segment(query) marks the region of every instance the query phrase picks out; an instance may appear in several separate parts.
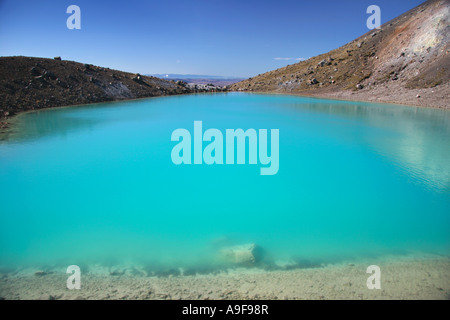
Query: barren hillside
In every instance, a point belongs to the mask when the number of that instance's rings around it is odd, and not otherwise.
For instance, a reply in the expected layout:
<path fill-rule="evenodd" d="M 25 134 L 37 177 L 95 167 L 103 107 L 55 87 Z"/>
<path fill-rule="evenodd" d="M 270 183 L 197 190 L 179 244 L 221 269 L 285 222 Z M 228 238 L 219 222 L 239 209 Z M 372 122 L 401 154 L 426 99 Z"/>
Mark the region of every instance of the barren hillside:
<path fill-rule="evenodd" d="M 22 111 L 61 106 L 84 104 L 108 101 L 177 94 L 189 92 L 187 88 L 172 81 L 163 80 L 155 77 L 143 76 L 91 65 L 57 59 L 22 57 L 0 57 L 0 119 L 8 117 Z"/>
<path fill-rule="evenodd" d="M 450 84 L 450 56 L 449 52 L 450 22 L 450 0 L 430 0 L 374 30 L 339 48 L 329 52 L 289 66 L 262 74 L 235 84 L 229 88 L 234 91 L 244 91 L 286 93 L 344 99 L 389 102 L 445 108 L 449 108 Z"/>

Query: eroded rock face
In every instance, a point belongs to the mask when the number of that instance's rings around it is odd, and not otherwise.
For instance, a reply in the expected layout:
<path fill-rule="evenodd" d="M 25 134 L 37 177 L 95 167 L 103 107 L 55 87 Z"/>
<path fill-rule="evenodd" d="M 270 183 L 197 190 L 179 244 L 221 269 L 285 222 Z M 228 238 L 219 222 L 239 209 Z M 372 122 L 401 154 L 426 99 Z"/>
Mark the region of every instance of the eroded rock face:
<path fill-rule="evenodd" d="M 241 266 L 253 266 L 262 260 L 263 256 L 263 252 L 262 248 L 257 245 L 253 243 L 248 243 L 250 244 L 245 244 L 232 246 L 223 248 L 220 251 L 220 259 L 223 263 L 232 265 Z"/>

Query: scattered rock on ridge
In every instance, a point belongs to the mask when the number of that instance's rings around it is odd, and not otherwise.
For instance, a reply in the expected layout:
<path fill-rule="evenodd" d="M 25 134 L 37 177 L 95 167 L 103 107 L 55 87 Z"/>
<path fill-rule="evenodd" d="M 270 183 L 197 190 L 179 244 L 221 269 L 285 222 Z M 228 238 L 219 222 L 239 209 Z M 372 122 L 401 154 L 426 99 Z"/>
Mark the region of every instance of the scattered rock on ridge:
<path fill-rule="evenodd" d="M 24 111 L 52 107 L 87 104 L 93 103 L 168 95 L 188 93 L 191 89 L 178 85 L 172 81 L 147 76 L 137 75 L 138 83 L 131 79 L 135 76 L 129 73 L 70 61 L 63 61 L 56 59 L 17 56 L 13 57 L 0 57 L 0 111 L 0 120 Z"/>

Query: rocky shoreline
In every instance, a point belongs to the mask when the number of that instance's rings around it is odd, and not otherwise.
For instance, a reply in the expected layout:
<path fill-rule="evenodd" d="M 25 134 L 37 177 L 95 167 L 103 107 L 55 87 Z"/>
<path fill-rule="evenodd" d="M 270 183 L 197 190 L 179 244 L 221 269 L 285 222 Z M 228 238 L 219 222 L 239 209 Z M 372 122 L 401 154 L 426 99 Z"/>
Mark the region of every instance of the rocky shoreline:
<path fill-rule="evenodd" d="M 420 107 L 429 108 L 450 110 L 450 104 L 447 97 L 450 97 L 450 82 L 435 88 L 409 89 L 402 88 L 398 83 L 390 86 L 374 88 L 366 88 L 358 91 L 346 90 L 325 90 L 294 92 L 272 91 L 268 90 L 248 92 L 251 93 L 291 95 L 303 97 L 311 97 L 321 99 L 325 99 L 349 101 L 353 101 L 367 103 L 376 103 L 400 105 L 412 107 Z M 243 91 L 234 91 L 238 93 Z"/>
<path fill-rule="evenodd" d="M 107 102 L 139 99 L 153 97 L 210 92 L 222 92 L 227 90 L 223 87 L 217 86 L 193 86 L 181 80 L 168 80 L 139 74 L 135 74 L 87 64 L 63 60 L 60 56 L 53 59 L 30 57 L 17 56 L 13 57 L 0 57 L 0 133 L 4 133 L 12 127 L 12 118 L 16 115 L 26 112 L 53 108 L 75 106 Z"/>

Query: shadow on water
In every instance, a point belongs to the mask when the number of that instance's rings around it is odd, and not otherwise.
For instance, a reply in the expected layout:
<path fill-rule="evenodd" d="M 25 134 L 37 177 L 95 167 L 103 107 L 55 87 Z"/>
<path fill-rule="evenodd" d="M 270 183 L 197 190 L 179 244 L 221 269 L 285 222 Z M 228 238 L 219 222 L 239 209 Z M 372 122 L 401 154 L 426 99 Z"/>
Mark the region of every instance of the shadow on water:
<path fill-rule="evenodd" d="M 148 112 L 149 104 L 162 99 L 166 100 L 180 98 L 179 96 L 159 97 L 133 100 L 108 102 L 84 105 L 38 110 L 21 114 L 12 119 L 10 128 L 3 132 L 0 132 L 0 143 L 16 143 L 34 141 L 42 138 L 59 136 L 64 137 L 82 130 L 92 131 L 98 126 L 102 124 L 122 121 L 132 119 L 139 119 L 143 114 Z M 129 108 L 133 108 L 131 112 Z"/>
<path fill-rule="evenodd" d="M 78 130 L 92 130 L 97 125 L 105 121 L 99 118 L 79 117 L 73 115 L 77 112 L 93 107 L 78 107 L 74 109 L 65 108 L 48 110 L 42 110 L 19 115 L 13 120 L 11 128 L 5 132 L 0 134 L 0 143 L 16 143 L 34 141 L 45 137 L 60 136 L 67 136 Z"/>
<path fill-rule="evenodd" d="M 207 97 L 213 94 L 197 94 L 185 96 L 181 95 L 155 97 L 132 100 L 117 101 L 98 103 L 86 105 L 80 105 L 38 110 L 20 114 L 11 119 L 9 128 L 4 131 L 0 131 L 0 144 L 13 142 L 16 143 L 38 140 L 41 138 L 59 136 L 65 136 L 81 130 L 92 130 L 97 126 L 109 122 L 118 122 L 131 119 L 138 119 L 151 113 L 149 104 L 153 103 L 162 102 L 168 104 L 179 99 L 188 98 L 192 99 L 196 96 L 202 96 Z"/>

